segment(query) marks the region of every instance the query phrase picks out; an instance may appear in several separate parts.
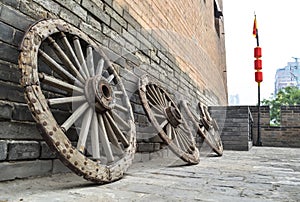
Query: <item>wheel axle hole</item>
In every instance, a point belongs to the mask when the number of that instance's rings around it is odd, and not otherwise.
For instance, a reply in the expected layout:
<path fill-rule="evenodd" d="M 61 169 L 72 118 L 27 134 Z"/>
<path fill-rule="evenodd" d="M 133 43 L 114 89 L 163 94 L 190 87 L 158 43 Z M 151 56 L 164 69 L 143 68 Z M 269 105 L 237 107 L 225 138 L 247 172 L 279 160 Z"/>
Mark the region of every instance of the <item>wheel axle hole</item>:
<path fill-rule="evenodd" d="M 102 85 L 101 88 L 102 94 L 103 92 L 104 97 L 108 99 L 111 98 L 111 92 L 109 87 L 105 85 Z"/>

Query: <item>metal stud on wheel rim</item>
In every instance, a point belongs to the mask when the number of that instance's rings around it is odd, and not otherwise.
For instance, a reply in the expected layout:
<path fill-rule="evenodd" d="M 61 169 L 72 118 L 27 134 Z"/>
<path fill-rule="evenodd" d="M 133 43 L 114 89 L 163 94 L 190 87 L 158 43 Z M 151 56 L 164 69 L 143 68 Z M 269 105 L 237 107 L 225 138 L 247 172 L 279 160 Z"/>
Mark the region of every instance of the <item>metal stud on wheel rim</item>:
<path fill-rule="evenodd" d="M 224 155 L 223 154 L 223 145 L 220 137 L 219 130 L 218 126 L 215 120 L 211 118 L 211 117 L 206 106 L 199 102 L 198 105 L 198 113 L 196 113 L 191 110 L 188 102 L 182 99 L 181 104 L 181 105 L 184 110 L 189 118 L 193 123 L 196 127 L 197 132 L 204 140 L 213 150 L 214 152 L 220 156 Z"/>
<path fill-rule="evenodd" d="M 37 22 L 26 33 L 20 47 L 19 66 L 22 71 L 22 78 L 21 83 L 25 88 L 25 96 L 32 114 L 38 125 L 46 142 L 58 155 L 61 161 L 76 173 L 89 180 L 99 183 L 107 183 L 121 178 L 132 162 L 136 147 L 136 135 L 132 109 L 124 87 L 118 75 L 98 44 L 92 40 L 85 34 L 76 28 L 59 19 L 51 19 Z"/>
<path fill-rule="evenodd" d="M 195 145 L 195 141 L 186 123 L 179 110 L 174 102 L 165 90 L 156 84 L 149 81 L 147 76 L 143 76 L 139 83 L 139 91 L 142 103 L 151 122 L 157 130 L 160 137 L 178 157 L 190 164 L 195 164 L 199 163 L 199 152 Z"/>

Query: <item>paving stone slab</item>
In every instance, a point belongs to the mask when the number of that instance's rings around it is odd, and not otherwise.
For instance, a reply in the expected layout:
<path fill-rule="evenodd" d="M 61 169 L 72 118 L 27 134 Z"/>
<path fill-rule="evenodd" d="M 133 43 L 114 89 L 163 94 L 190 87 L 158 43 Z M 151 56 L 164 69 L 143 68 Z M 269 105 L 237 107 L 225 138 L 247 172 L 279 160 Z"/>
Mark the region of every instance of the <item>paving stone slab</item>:
<path fill-rule="evenodd" d="M 58 174 L 47 177 L 18 180 L 0 183 L 0 201 L 104 201 L 223 201 L 238 202 L 243 201 L 247 202 L 284 201 L 299 201 L 300 195 L 300 190 L 299 171 L 296 169 L 300 162 L 299 154 L 300 149 L 260 147 L 253 147 L 250 151 L 246 152 L 232 151 L 225 151 L 222 157 L 211 157 L 206 153 L 199 156 L 203 157 L 198 165 L 190 166 L 186 166 L 184 162 L 175 157 L 161 158 L 155 158 L 147 162 L 139 162 L 133 164 L 122 179 L 112 183 L 103 185 L 98 185 L 87 181 L 72 173 Z M 11 187 L 14 187 L 14 194 L 11 193 Z"/>

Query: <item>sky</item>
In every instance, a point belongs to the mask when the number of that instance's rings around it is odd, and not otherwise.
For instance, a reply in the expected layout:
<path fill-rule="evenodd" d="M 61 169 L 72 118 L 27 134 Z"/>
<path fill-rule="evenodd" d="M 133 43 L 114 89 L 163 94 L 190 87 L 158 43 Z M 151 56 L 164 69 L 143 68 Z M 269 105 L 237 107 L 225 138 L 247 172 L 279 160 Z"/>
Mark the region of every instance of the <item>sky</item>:
<path fill-rule="evenodd" d="M 228 95 L 239 94 L 240 105 L 256 105 L 258 100 L 257 95 L 257 84 L 254 77 L 254 49 L 256 46 L 256 40 L 252 33 L 255 12 L 257 21 L 260 47 L 262 48 L 263 80 L 261 84 L 261 100 L 265 98 L 268 99 L 274 91 L 275 74 L 277 69 L 285 67 L 287 63 L 295 61 L 294 57 L 300 57 L 300 26 L 300 0 L 294 0 L 277 1 L 268 0 L 223 0 L 223 14 L 225 38 L 228 87 Z"/>

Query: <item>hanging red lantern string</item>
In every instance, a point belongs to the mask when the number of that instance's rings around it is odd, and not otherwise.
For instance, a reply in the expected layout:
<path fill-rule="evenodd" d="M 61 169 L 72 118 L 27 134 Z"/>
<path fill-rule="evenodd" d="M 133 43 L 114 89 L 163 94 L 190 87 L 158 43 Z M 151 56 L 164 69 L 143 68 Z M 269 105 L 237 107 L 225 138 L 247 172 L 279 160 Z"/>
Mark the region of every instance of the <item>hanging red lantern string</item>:
<path fill-rule="evenodd" d="M 261 47 L 258 46 L 254 48 L 254 59 L 255 57 L 254 64 L 254 69 L 256 70 L 255 75 L 255 80 L 258 84 L 259 83 L 263 81 L 263 73 L 261 72 L 262 68 L 262 60 L 260 59 L 262 56 L 262 51 Z"/>
<path fill-rule="evenodd" d="M 255 70 L 261 70 L 262 68 L 262 60 L 257 58 L 258 59 L 254 60 L 254 66 Z"/>
<path fill-rule="evenodd" d="M 255 80 L 257 83 L 261 83 L 263 80 L 263 73 L 261 71 L 257 71 L 256 73 L 255 71 Z"/>
<path fill-rule="evenodd" d="M 262 51 L 261 47 L 258 46 L 254 48 L 254 56 L 255 58 L 259 58 L 262 57 Z"/>

